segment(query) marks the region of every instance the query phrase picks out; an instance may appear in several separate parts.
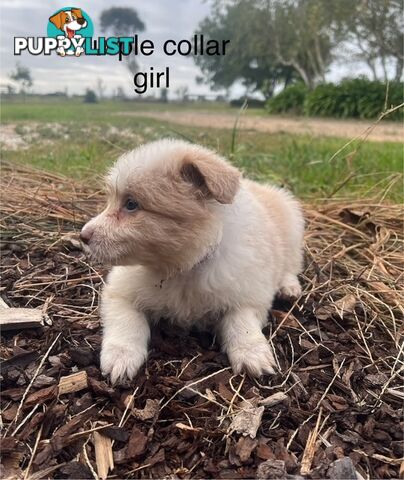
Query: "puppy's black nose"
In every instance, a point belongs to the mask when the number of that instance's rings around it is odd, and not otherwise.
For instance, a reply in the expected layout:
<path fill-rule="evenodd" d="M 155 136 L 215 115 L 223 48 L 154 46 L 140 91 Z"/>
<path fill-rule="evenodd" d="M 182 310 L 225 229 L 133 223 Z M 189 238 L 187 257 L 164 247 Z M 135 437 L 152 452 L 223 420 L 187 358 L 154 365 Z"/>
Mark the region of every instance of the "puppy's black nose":
<path fill-rule="evenodd" d="M 79 25 L 83 25 L 85 23 L 85 19 L 83 18 L 77 18 L 77 22 Z"/>
<path fill-rule="evenodd" d="M 88 245 L 92 237 L 94 230 L 90 227 L 86 226 L 85 225 L 81 231 L 80 236 L 81 241 L 85 244 Z"/>

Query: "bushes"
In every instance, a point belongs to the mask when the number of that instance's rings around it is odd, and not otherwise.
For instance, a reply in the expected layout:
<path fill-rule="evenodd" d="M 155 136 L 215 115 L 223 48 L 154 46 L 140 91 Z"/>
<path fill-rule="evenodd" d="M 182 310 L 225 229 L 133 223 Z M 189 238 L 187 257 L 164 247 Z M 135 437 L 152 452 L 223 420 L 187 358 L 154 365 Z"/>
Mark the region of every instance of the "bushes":
<path fill-rule="evenodd" d="M 375 118 L 385 109 L 386 89 L 386 84 L 376 81 L 372 81 L 362 78 L 356 79 L 349 79 L 342 81 L 339 85 L 329 84 L 320 85 L 307 95 L 304 104 L 304 113 L 310 116 L 323 116 L 341 118 L 353 118 L 370 119 Z M 389 87 L 387 106 L 397 105 L 403 102 L 403 84 L 392 82 Z M 400 113 L 396 112 L 388 118 L 400 119 Z"/>
<path fill-rule="evenodd" d="M 322 84 L 307 94 L 304 104 L 304 113 L 309 116 L 321 116 L 343 118 L 357 116 L 355 109 L 357 103 L 344 101 L 344 95 L 340 86 L 332 84 Z"/>
<path fill-rule="evenodd" d="M 267 102 L 266 106 L 269 113 L 291 113 L 299 115 L 303 114 L 303 109 L 305 98 L 308 92 L 307 87 L 302 83 L 296 83 L 286 88 L 281 92 Z"/>
<path fill-rule="evenodd" d="M 310 116 L 332 117 L 339 118 L 354 118 L 369 119 L 376 118 L 385 108 L 386 84 L 380 82 L 367 80 L 366 78 L 346 79 L 337 84 L 321 84 L 311 91 L 299 84 L 288 87 L 275 97 L 267 102 L 267 110 L 272 113 L 283 113 L 304 114 Z M 398 105 L 402 103 L 404 98 L 403 83 L 393 82 L 389 84 L 387 107 Z M 391 114 L 388 118 L 398 120 L 403 119 L 403 108 Z"/>

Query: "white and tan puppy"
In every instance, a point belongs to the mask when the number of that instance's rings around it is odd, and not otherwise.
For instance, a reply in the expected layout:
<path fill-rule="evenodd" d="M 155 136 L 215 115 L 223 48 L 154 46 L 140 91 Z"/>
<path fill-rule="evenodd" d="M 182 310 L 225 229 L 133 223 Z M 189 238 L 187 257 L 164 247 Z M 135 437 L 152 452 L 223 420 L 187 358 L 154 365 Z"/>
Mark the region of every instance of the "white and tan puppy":
<path fill-rule="evenodd" d="M 106 209 L 83 227 L 81 238 L 96 261 L 114 265 L 108 277 L 101 299 L 101 315 L 104 329 L 101 356 L 101 368 L 105 374 L 110 374 L 111 382 L 134 377 L 147 358 L 150 324 L 164 317 L 184 326 L 198 325 L 212 330 L 217 334 L 235 372 L 245 371 L 255 376 L 274 372 L 275 362 L 271 348 L 262 331 L 276 293 L 297 297 L 301 291 L 297 276 L 302 266 L 302 246 L 304 223 L 299 203 L 288 193 L 275 187 L 261 185 L 242 178 L 240 172 L 211 150 L 181 141 L 168 139 L 150 143 L 122 156 L 107 176 L 108 202 Z"/>

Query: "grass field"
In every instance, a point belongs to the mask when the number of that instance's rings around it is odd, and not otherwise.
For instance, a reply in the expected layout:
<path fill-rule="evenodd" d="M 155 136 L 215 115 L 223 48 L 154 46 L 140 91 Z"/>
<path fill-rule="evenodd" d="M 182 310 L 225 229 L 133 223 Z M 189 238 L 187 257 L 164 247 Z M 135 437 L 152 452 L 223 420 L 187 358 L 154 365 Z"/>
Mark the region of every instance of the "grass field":
<path fill-rule="evenodd" d="M 148 118 L 125 116 L 118 113 L 182 109 L 182 105 L 114 102 L 106 102 L 90 105 L 67 100 L 32 103 L 2 103 L 2 125 L 3 135 L 10 136 L 18 145 L 14 147 L 3 141 L 2 160 L 30 164 L 46 170 L 54 171 L 81 178 L 103 173 L 123 151 L 134 148 L 141 143 L 168 136 L 187 139 L 217 149 L 243 170 L 248 177 L 262 181 L 268 180 L 288 187 L 301 197 L 308 199 L 335 196 L 356 197 L 373 196 L 399 202 L 402 197 L 403 148 L 401 143 L 383 142 L 354 142 L 336 155 L 349 139 L 295 135 L 284 133 L 271 134 L 248 130 L 232 130 L 181 126 Z M 221 104 L 195 104 L 192 108 L 232 112 L 235 119 L 238 111 Z M 257 111 L 251 110 L 247 115 L 256 115 Z"/>

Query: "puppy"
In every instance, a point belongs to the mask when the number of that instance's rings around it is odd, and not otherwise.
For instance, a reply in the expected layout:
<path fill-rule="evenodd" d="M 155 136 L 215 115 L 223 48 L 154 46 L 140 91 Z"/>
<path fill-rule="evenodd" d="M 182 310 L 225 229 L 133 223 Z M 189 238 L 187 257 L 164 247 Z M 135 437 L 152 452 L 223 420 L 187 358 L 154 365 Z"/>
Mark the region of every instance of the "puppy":
<path fill-rule="evenodd" d="M 271 347 L 262 332 L 275 295 L 299 296 L 301 290 L 297 276 L 302 266 L 303 216 L 298 202 L 286 191 L 270 186 L 265 186 L 242 178 L 240 172 L 213 151 L 182 141 L 167 139 L 150 143 L 120 157 L 107 178 L 108 202 L 105 210 L 86 224 L 82 229 L 81 238 L 96 261 L 114 265 L 101 296 L 101 315 L 104 329 L 101 356 L 101 370 L 110 376 L 112 382 L 134 377 L 147 358 L 151 323 L 166 318 L 186 327 L 195 324 L 203 328 L 210 328 L 216 333 L 235 373 L 245 371 L 254 376 L 273 372 L 276 365 Z"/>
<path fill-rule="evenodd" d="M 87 22 L 84 17 L 81 9 L 75 8 L 69 9 L 63 10 L 49 18 L 49 21 L 55 25 L 60 30 L 64 33 L 64 36 L 57 36 L 58 39 L 68 38 L 69 40 L 82 38 L 78 33 L 80 30 L 87 27 Z M 82 46 L 78 46 L 74 49 L 69 48 L 66 50 L 65 46 L 61 46 L 56 50 L 59 55 L 63 57 L 67 55 L 74 55 L 78 58 L 84 52 L 84 48 Z"/>

